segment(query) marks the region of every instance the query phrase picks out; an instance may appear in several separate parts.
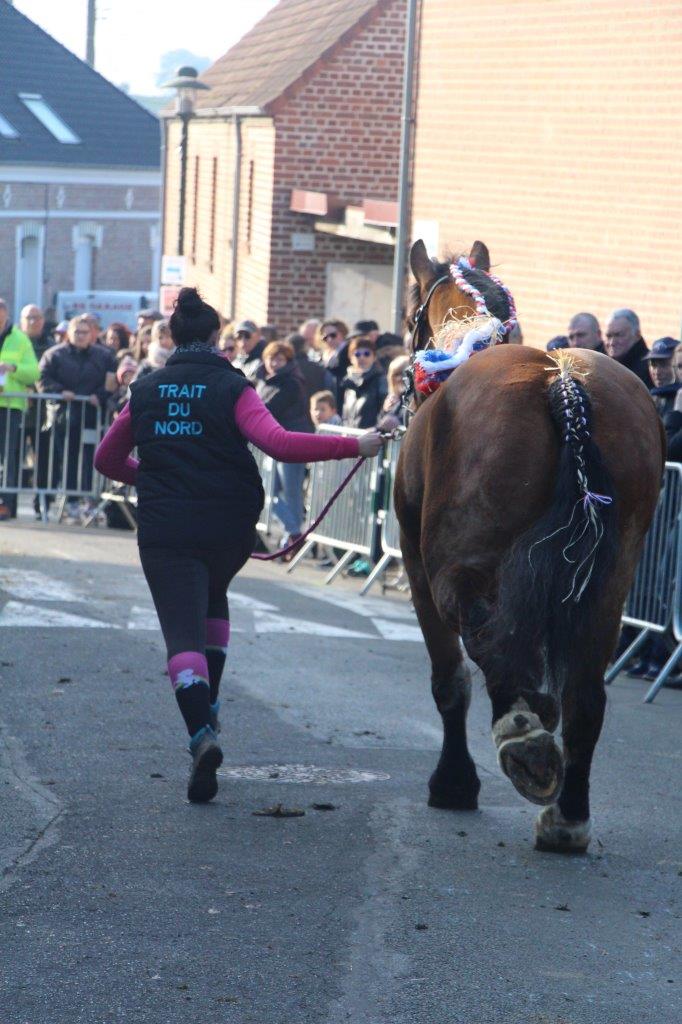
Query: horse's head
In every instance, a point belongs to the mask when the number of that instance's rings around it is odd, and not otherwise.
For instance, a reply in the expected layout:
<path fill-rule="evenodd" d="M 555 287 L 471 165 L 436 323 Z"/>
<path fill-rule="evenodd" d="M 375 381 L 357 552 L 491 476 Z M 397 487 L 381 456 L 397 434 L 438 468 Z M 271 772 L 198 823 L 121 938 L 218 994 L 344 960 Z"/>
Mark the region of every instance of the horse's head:
<path fill-rule="evenodd" d="M 413 244 L 410 254 L 410 265 L 416 282 L 411 291 L 408 321 L 413 332 L 412 351 L 424 348 L 429 340 L 439 329 L 448 317 L 458 319 L 471 316 L 480 311 L 473 296 L 458 287 L 451 269 L 457 262 L 458 257 L 454 256 L 440 263 L 429 258 L 424 242 L 420 239 Z M 469 267 L 457 269 L 461 279 L 482 297 L 489 314 L 506 323 L 513 314 L 507 291 L 489 275 L 491 265 L 489 251 L 483 242 L 475 241 L 468 258 Z"/>

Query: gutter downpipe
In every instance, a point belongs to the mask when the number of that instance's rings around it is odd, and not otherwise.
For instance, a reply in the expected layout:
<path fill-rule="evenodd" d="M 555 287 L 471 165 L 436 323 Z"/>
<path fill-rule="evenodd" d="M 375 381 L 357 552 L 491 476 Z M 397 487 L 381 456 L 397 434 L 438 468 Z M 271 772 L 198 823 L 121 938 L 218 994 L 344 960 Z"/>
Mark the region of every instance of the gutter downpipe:
<path fill-rule="evenodd" d="M 403 308 L 406 262 L 406 251 L 410 227 L 409 223 L 411 191 L 410 171 L 411 159 L 413 117 L 413 70 L 416 35 L 417 8 L 419 0 L 408 0 L 405 48 L 405 58 L 403 84 L 398 204 L 399 208 L 399 220 L 395 243 L 392 291 L 391 331 L 402 336 L 403 330 Z"/>
<path fill-rule="evenodd" d="M 235 145 L 233 176 L 232 237 L 232 249 L 229 314 L 230 320 L 234 321 L 236 314 L 236 299 L 238 264 L 239 212 L 240 203 L 241 183 L 242 142 L 241 131 L 241 115 L 235 112 L 234 117 Z"/>
<path fill-rule="evenodd" d="M 156 269 L 159 283 L 159 294 L 156 299 L 160 302 L 161 271 L 160 262 L 165 252 L 165 237 L 166 233 L 165 212 L 166 188 L 167 164 L 167 120 L 163 115 L 160 119 L 161 136 L 160 159 L 161 173 L 160 196 L 160 218 L 159 222 L 160 234 L 160 251 L 158 255 L 159 265 Z M 152 274 L 152 286 L 154 282 L 154 274 Z"/>

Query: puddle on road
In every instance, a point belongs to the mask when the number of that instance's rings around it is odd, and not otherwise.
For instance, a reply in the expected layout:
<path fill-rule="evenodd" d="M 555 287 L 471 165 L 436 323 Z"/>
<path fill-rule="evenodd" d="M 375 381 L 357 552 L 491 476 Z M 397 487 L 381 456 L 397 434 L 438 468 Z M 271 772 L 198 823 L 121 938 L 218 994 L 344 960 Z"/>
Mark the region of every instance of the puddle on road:
<path fill-rule="evenodd" d="M 390 780 L 390 775 L 385 772 L 323 767 L 299 764 L 287 765 L 273 764 L 271 765 L 251 765 L 231 766 L 220 768 L 217 774 L 222 777 L 252 781 L 284 782 L 289 783 L 336 784 L 363 783 Z"/>

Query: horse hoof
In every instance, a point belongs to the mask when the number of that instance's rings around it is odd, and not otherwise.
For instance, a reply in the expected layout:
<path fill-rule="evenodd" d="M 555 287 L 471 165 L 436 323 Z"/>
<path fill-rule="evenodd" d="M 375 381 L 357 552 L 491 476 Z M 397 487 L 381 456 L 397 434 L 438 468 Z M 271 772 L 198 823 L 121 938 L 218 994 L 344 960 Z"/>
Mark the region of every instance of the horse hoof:
<path fill-rule="evenodd" d="M 478 800 L 476 794 L 466 793 L 457 793 L 441 794 L 430 792 L 428 802 L 428 806 L 434 808 L 461 811 L 478 810 Z"/>
<path fill-rule="evenodd" d="M 535 822 L 535 849 L 544 852 L 552 852 L 568 854 L 585 854 L 590 841 L 590 821 L 569 821 L 563 817 L 558 805 L 554 804 L 543 808 Z"/>
<path fill-rule="evenodd" d="M 522 700 L 516 703 L 510 712 L 500 718 L 493 727 L 493 738 L 497 747 L 500 766 L 520 794 L 531 802 L 541 805 L 548 805 L 554 803 L 562 787 L 564 770 L 562 755 L 551 734 L 545 730 L 539 717 L 528 709 L 526 702 Z"/>

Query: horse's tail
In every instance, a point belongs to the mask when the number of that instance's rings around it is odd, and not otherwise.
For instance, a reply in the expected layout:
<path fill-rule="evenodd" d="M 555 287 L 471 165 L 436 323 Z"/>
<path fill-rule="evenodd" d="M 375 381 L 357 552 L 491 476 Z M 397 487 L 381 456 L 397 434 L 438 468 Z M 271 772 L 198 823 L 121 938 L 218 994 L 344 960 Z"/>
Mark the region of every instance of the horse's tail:
<path fill-rule="evenodd" d="M 560 451 L 552 502 L 543 516 L 516 541 L 500 567 L 498 597 L 485 631 L 484 642 L 491 656 L 501 659 L 500 668 L 537 688 L 544 679 L 551 692 L 560 693 L 577 648 L 587 645 L 591 623 L 595 621 L 596 609 L 607 585 L 617 546 L 617 524 L 612 481 L 592 436 L 592 412 L 590 399 L 571 356 L 561 351 L 555 359 L 558 373 L 548 388 L 549 410 L 560 437 Z"/>

